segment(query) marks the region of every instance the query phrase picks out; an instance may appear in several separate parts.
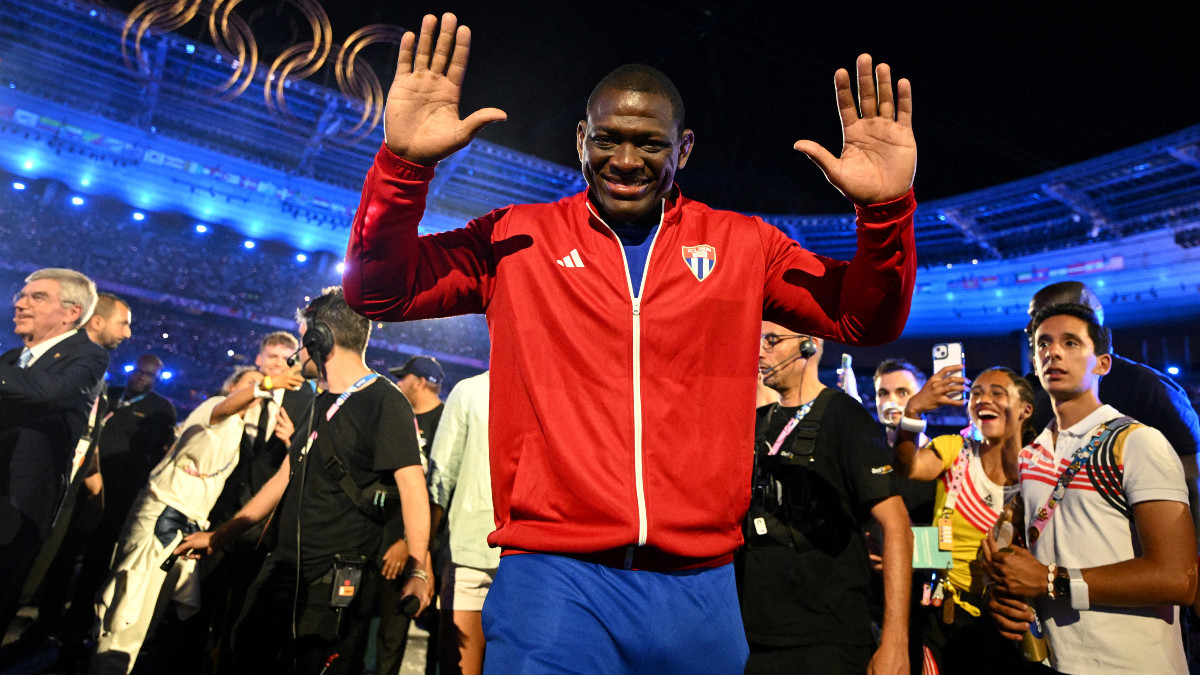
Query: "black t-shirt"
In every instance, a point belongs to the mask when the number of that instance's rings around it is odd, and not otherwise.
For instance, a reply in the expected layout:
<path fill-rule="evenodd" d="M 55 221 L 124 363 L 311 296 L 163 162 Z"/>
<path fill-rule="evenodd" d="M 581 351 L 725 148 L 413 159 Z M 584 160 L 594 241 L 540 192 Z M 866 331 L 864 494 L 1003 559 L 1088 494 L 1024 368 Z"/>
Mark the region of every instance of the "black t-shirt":
<path fill-rule="evenodd" d="M 889 453 L 882 431 L 862 405 L 841 391 L 826 390 L 828 399 L 810 459 L 792 454 L 795 431 L 785 441 L 778 455 L 770 457 L 765 454 L 798 409 L 769 405 L 759 409 L 756 435 L 767 440 L 756 447 L 758 469 L 766 475 L 767 490 L 755 492 L 750 517 L 761 511 L 771 515 L 784 527 L 773 526 L 771 535 L 758 535 L 752 523 L 745 532 L 747 543 L 738 556 L 739 590 L 746 636 L 751 643 L 773 646 L 798 646 L 822 643 L 871 645 L 872 640 L 867 600 L 871 575 L 863 528 L 873 504 L 894 494 Z M 780 541 L 780 531 L 788 542 Z"/>
<path fill-rule="evenodd" d="M 306 583 L 317 580 L 330 568 L 336 554 L 360 554 L 370 558 L 378 552 L 381 526 L 359 510 L 339 484 L 339 476 L 325 466 L 321 450 L 314 445 L 306 460 L 300 461 L 306 441 L 298 436 L 288 452 L 293 474 L 281 504 L 279 537 L 273 554 L 284 560 L 295 562 L 299 548 L 302 577 Z M 371 384 L 351 395 L 329 421 L 325 415 L 340 395 L 326 392 L 317 396 L 315 409 L 318 435 L 336 443 L 337 453 L 358 488 L 365 488 L 378 480 L 392 481 L 396 469 L 421 464 L 420 454 L 412 408 L 401 392 L 384 378 L 377 378 Z"/>
<path fill-rule="evenodd" d="M 146 484 L 150 471 L 162 458 L 166 450 L 174 441 L 174 426 L 177 420 L 176 410 L 168 400 L 152 391 L 140 396 L 129 396 L 124 388 L 112 388 L 108 393 L 108 411 L 101 419 L 105 419 L 99 438 L 100 470 L 104 477 L 106 505 L 103 522 L 119 527 L 124 520 L 137 494 Z"/>
<path fill-rule="evenodd" d="M 418 429 L 423 442 L 421 446 L 421 451 L 427 459 L 431 453 L 436 433 L 444 408 L 444 403 L 439 403 L 436 407 L 428 411 L 415 415 Z"/>

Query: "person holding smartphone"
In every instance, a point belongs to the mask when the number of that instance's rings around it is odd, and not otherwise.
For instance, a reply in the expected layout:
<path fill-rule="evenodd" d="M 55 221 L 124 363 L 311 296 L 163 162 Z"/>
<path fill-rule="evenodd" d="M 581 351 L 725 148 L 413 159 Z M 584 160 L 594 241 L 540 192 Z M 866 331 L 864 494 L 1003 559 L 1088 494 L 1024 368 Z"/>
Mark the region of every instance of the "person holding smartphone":
<path fill-rule="evenodd" d="M 925 672 L 1018 672 L 1028 667 L 1023 658 L 994 631 L 982 616 L 984 576 L 976 561 L 981 542 L 1000 516 L 1005 502 L 1018 493 L 1017 459 L 1026 434 L 1033 436 L 1029 421 L 1033 411 L 1033 394 L 1027 382 L 1017 373 L 1005 367 L 986 368 L 972 383 L 964 377 L 961 357 L 937 371 L 907 403 L 897 431 L 894 463 L 899 474 L 913 480 L 937 481 L 933 520 L 938 529 L 939 549 L 951 551 L 952 568 L 936 575 L 922 590 L 921 603 L 925 621 L 914 620 L 914 626 L 921 632 Z M 951 434 L 939 436 L 918 447 L 917 440 L 925 426 L 924 415 L 942 406 L 965 406 L 978 435 Z M 964 399 L 963 390 L 969 383 L 970 399 Z"/>

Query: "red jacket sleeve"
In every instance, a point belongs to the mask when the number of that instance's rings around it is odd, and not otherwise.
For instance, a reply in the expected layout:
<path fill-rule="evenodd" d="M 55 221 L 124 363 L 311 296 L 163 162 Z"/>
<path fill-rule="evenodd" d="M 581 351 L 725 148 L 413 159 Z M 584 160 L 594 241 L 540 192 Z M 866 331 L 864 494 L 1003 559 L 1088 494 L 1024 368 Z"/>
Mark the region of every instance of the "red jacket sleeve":
<path fill-rule="evenodd" d="M 857 251 L 851 262 L 837 261 L 811 253 L 770 225 L 760 223 L 767 263 L 763 308 L 764 318 L 801 333 L 810 334 L 844 344 L 866 346 L 886 343 L 900 337 L 909 314 L 917 266 L 913 225 L 916 202 L 911 191 L 894 202 L 857 208 Z"/>
<path fill-rule="evenodd" d="M 365 181 L 361 201 L 352 226 L 343 273 L 344 293 L 349 306 L 369 318 L 395 321 L 430 318 L 482 312 L 486 307 L 494 275 L 495 263 L 492 251 L 492 230 L 507 209 L 498 210 L 468 223 L 466 227 L 438 234 L 419 236 L 418 227 L 425 210 L 429 185 L 435 169 L 411 163 L 395 155 L 384 146 L 379 151 Z"/>

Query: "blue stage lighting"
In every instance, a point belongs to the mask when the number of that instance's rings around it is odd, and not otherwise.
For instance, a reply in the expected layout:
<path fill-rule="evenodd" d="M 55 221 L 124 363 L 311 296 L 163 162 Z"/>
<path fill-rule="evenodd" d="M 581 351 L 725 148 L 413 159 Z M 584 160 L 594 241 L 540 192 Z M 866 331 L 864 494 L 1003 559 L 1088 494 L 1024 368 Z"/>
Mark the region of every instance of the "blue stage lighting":
<path fill-rule="evenodd" d="M 345 269 L 345 263 L 343 262 L 339 262 L 336 266 L 336 270 L 338 274 L 340 274 L 344 273 Z"/>
<path fill-rule="evenodd" d="M 130 364 L 128 364 L 124 366 L 124 372 L 129 373 L 133 371 L 134 369 L 134 365 Z"/>
<path fill-rule="evenodd" d="M 90 186 L 91 182 L 89 177 L 85 177 L 80 180 L 80 182 L 81 186 L 86 187 Z"/>
<path fill-rule="evenodd" d="M 84 198 L 77 196 L 71 198 L 71 203 L 76 206 L 80 206 L 84 204 Z"/>
<path fill-rule="evenodd" d="M 1167 373 L 1174 376 L 1179 374 L 1180 370 L 1177 366 L 1169 366 L 1167 369 Z"/>
<path fill-rule="evenodd" d="M 173 372 L 168 370 L 164 370 L 160 376 L 162 380 L 170 380 L 173 376 Z"/>
<path fill-rule="evenodd" d="M 243 245 L 247 249 L 252 249 L 256 246 L 255 242 L 250 240 L 246 240 Z"/>
<path fill-rule="evenodd" d="M 23 164 L 24 169 L 28 170 L 32 170 L 35 166 L 35 162 L 31 159 L 30 160 L 26 160 Z"/>
<path fill-rule="evenodd" d="M 194 54 L 195 52 L 195 45 L 193 44 L 188 44 L 185 46 L 185 50 L 187 54 Z"/>
<path fill-rule="evenodd" d="M 302 253 L 298 253 L 295 257 L 296 261 L 302 263 L 307 261 L 307 257 L 306 255 Z"/>
<path fill-rule="evenodd" d="M 208 227 L 203 224 L 197 224 L 195 227 L 195 231 L 199 233 L 205 233 L 208 231 Z"/>
<path fill-rule="evenodd" d="M 136 221 L 141 221 L 145 219 L 144 213 L 140 212 L 134 212 L 131 217 Z"/>
<path fill-rule="evenodd" d="M 13 182 L 12 185 L 13 189 L 18 191 L 26 189 L 26 184 L 21 182 Z"/>

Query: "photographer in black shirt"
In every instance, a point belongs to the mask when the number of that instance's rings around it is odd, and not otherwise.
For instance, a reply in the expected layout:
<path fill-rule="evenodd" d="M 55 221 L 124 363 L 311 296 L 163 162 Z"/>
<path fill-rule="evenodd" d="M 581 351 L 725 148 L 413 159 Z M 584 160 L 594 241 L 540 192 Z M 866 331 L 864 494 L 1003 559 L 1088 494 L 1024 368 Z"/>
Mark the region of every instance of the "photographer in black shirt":
<path fill-rule="evenodd" d="M 329 389 L 316 396 L 312 432 L 296 435 L 285 464 L 234 518 L 213 532 L 194 533 L 175 550 L 193 556 L 212 552 L 273 513 L 278 520 L 278 539 L 251 588 L 234 631 L 232 650 L 236 672 L 280 673 L 361 672 L 369 621 L 374 606 L 376 569 L 388 580 L 407 573 L 401 596 L 416 596 L 422 611 L 431 597 L 426 566 L 429 525 L 428 501 L 411 406 L 395 386 L 366 367 L 364 355 L 371 324 L 346 306 L 340 287 L 328 289 L 303 312 L 301 324 L 303 375 L 325 379 Z M 377 559 L 384 522 L 402 516 L 407 541 L 395 542 Z"/>

